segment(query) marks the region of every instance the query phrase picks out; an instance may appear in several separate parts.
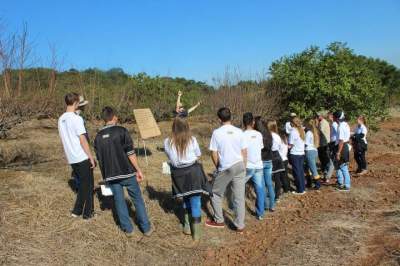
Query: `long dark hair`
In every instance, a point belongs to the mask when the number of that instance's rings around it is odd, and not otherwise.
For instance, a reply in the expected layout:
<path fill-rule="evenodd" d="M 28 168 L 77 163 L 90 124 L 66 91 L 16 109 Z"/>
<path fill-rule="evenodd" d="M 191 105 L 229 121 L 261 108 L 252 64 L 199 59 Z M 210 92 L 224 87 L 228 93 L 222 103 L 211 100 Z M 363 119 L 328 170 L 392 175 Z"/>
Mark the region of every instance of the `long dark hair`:
<path fill-rule="evenodd" d="M 262 119 L 261 116 L 256 116 L 254 120 L 255 120 L 255 124 L 254 129 L 258 131 L 262 134 L 264 142 L 266 140 L 270 140 L 272 139 L 272 135 L 270 131 L 269 131 L 265 125 L 265 123 Z M 263 147 L 266 148 L 268 147 Z"/>

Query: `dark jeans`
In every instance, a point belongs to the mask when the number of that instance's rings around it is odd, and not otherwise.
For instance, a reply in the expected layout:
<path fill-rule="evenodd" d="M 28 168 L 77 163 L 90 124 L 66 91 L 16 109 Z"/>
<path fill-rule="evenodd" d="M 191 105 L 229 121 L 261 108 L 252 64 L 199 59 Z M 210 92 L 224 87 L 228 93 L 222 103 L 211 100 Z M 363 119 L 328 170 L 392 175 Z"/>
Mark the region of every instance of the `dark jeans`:
<path fill-rule="evenodd" d="M 304 167 L 304 155 L 292 155 L 292 153 L 289 157 L 290 162 L 292 166 L 293 172 L 293 176 L 295 181 L 295 185 L 298 193 L 301 193 L 305 191 L 305 186 Z"/>
<path fill-rule="evenodd" d="M 127 204 L 125 200 L 123 187 L 126 187 L 129 195 L 132 201 L 135 208 L 136 214 L 136 219 L 141 229 L 144 233 L 148 232 L 151 228 L 151 226 L 147 214 L 141 192 L 140 187 L 135 177 L 132 177 L 124 179 L 115 181 L 108 183 L 113 193 L 115 207 L 121 228 L 125 232 L 130 233 L 134 230 L 130 218 Z"/>
<path fill-rule="evenodd" d="M 80 184 L 78 190 L 76 201 L 72 213 L 78 215 L 83 214 L 83 218 L 86 219 L 90 218 L 93 214 L 93 191 L 94 185 L 93 170 L 91 169 L 91 165 L 89 159 L 84 161 L 76 164 L 70 164 L 75 174 L 80 180 Z"/>
<path fill-rule="evenodd" d="M 275 200 L 279 199 L 279 198 L 281 194 L 281 189 L 283 188 L 284 193 L 285 193 L 289 192 L 290 188 L 290 184 L 287 172 L 288 166 L 288 161 L 284 161 L 283 163 L 285 168 L 285 171 L 280 172 L 273 174 L 275 185 Z"/>
<path fill-rule="evenodd" d="M 357 171 L 367 170 L 367 165 L 366 156 L 366 151 L 365 149 L 361 149 L 359 150 L 354 150 L 354 157 L 357 163 L 358 167 Z"/>
<path fill-rule="evenodd" d="M 326 146 L 320 146 L 318 149 L 318 156 L 321 166 L 321 170 L 324 175 L 328 174 L 330 159 L 329 149 L 328 145 L 324 145 Z"/>

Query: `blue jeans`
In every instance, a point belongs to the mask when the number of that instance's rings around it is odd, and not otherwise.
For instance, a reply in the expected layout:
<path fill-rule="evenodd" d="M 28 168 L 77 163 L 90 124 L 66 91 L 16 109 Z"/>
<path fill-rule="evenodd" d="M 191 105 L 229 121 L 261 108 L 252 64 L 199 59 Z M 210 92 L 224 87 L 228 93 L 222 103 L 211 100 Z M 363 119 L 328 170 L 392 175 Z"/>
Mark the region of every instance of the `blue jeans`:
<path fill-rule="evenodd" d="M 304 155 L 292 155 L 292 153 L 289 157 L 290 163 L 292 165 L 293 175 L 295 182 L 296 188 L 298 193 L 301 193 L 305 191 L 305 186 L 304 167 Z"/>
<path fill-rule="evenodd" d="M 319 175 L 318 173 L 317 166 L 317 162 L 318 152 L 315 150 L 307 150 L 306 153 L 306 158 L 308 169 L 311 171 L 312 177 L 315 177 Z"/>
<path fill-rule="evenodd" d="M 133 227 L 130 218 L 127 204 L 125 200 L 124 194 L 123 187 L 126 187 L 129 195 L 135 207 L 136 215 L 136 219 L 141 229 L 144 233 L 149 231 L 151 227 L 147 214 L 141 192 L 140 187 L 135 177 L 132 177 L 109 183 L 109 185 L 113 193 L 115 206 L 120 225 L 122 230 L 128 233 L 133 232 Z"/>
<path fill-rule="evenodd" d="M 273 209 L 275 206 L 275 193 L 273 184 L 272 179 L 272 162 L 271 160 L 269 161 L 263 161 L 263 171 L 264 183 L 266 187 L 266 192 L 265 209 Z"/>
<path fill-rule="evenodd" d="M 263 169 L 246 169 L 246 177 L 251 179 L 254 185 L 255 192 L 257 197 L 256 200 L 256 215 L 259 217 L 263 217 L 265 212 L 265 183 L 263 175 Z"/>
<path fill-rule="evenodd" d="M 343 185 L 343 183 L 346 188 L 350 189 L 351 185 L 350 175 L 348 167 L 348 163 L 344 163 L 343 165 L 342 163 L 336 171 L 337 179 L 339 185 Z"/>
<path fill-rule="evenodd" d="M 194 218 L 200 218 L 201 216 L 201 195 L 192 195 L 183 198 L 183 208 L 187 210 L 190 215 Z"/>

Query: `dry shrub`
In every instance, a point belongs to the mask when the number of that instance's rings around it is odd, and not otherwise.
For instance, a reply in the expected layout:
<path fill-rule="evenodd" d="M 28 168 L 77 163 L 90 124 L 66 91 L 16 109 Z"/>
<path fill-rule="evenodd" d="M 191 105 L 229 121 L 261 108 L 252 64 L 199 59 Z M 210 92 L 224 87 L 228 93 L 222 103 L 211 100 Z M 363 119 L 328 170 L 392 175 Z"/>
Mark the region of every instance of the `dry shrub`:
<path fill-rule="evenodd" d="M 207 103 L 215 113 L 220 107 L 229 107 L 233 115 L 233 120 L 235 124 L 240 124 L 242 116 L 245 112 L 251 112 L 255 115 L 259 115 L 265 118 L 269 118 L 274 119 L 278 118 L 282 111 L 281 93 L 281 89 L 266 79 L 266 77 L 262 77 L 258 80 L 252 80 L 242 81 L 244 80 L 241 75 L 236 72 L 231 73 L 227 72 L 224 78 L 215 80 L 217 89 L 210 95 Z"/>

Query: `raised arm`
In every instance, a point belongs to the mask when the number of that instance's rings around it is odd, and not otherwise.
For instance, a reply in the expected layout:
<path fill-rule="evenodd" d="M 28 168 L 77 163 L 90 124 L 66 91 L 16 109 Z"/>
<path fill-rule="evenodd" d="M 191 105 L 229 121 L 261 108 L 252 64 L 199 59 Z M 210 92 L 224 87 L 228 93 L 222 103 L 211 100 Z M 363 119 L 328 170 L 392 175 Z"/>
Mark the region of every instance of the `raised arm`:
<path fill-rule="evenodd" d="M 198 103 L 189 109 L 188 110 L 189 115 L 191 112 L 192 112 L 197 108 L 200 106 L 201 102 L 199 101 Z"/>
<path fill-rule="evenodd" d="M 180 91 L 178 91 L 178 95 L 176 105 L 176 110 L 177 114 L 179 112 L 179 108 L 180 108 L 182 104 L 181 105 L 181 100 L 182 92 Z"/>

